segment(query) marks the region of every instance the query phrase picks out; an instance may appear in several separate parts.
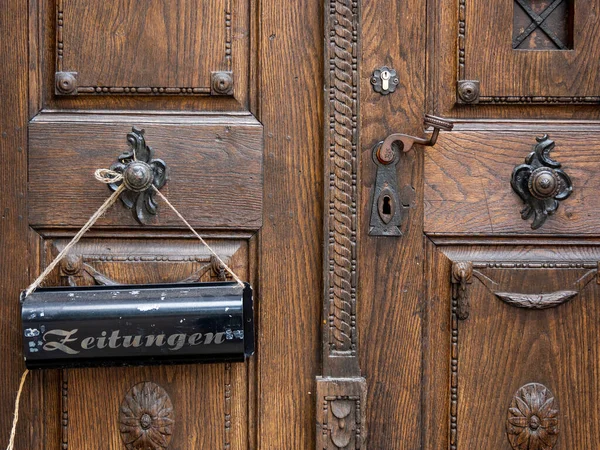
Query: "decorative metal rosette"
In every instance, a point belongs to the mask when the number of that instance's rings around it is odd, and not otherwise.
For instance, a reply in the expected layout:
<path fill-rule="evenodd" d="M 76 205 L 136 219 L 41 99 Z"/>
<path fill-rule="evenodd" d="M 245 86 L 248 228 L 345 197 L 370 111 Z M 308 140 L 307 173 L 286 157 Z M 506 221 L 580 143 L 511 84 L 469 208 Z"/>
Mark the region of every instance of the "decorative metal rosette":
<path fill-rule="evenodd" d="M 549 215 L 553 214 L 557 209 L 560 201 L 565 199 L 571 195 L 573 187 L 570 177 L 560 168 L 561 164 L 549 157 L 550 151 L 554 149 L 555 143 L 545 135 L 536 139 L 538 143 L 534 147 L 534 151 L 525 159 L 525 163 L 515 167 L 512 174 L 511 183 L 512 188 L 521 198 L 526 205 L 521 212 L 522 219 L 526 220 L 534 216 L 531 228 L 535 230 L 542 226 Z"/>
<path fill-rule="evenodd" d="M 120 196 L 122 202 L 128 209 L 132 209 L 134 217 L 140 224 L 144 224 L 149 218 L 157 213 L 157 204 L 155 200 L 155 192 L 152 186 L 161 189 L 167 181 L 167 168 L 165 162 L 160 159 L 154 159 L 154 150 L 145 143 L 144 130 L 133 127 L 131 132 L 127 134 L 127 139 L 130 149 L 119 156 L 118 161 L 112 165 L 110 169 L 123 175 L 123 179 L 117 182 L 109 184 L 109 188 L 114 191 L 124 182 L 126 189 Z"/>
<path fill-rule="evenodd" d="M 119 428 L 122 440 L 128 450 L 155 450 L 166 449 L 172 436 L 174 421 L 173 405 L 166 391 L 156 384 L 149 382 L 143 382 L 133 386 L 125 396 L 120 406 L 119 421 Z"/>
<path fill-rule="evenodd" d="M 514 450 L 552 450 L 557 442 L 559 432 L 558 419 L 559 412 L 553 395 L 550 390 L 541 384 L 531 383 L 521 387 L 515 395 L 508 410 L 508 415 L 506 423 L 506 430 L 509 442 Z"/>

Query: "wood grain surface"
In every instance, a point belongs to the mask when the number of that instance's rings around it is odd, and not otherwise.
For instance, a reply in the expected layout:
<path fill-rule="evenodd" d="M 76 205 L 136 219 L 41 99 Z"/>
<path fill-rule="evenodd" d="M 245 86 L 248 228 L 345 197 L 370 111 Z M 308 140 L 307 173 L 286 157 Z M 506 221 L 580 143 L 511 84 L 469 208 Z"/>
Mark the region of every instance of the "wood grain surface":
<path fill-rule="evenodd" d="M 465 72 L 463 80 L 479 80 L 481 84 L 481 95 L 490 97 L 505 96 L 521 97 L 560 96 L 566 97 L 581 96 L 598 96 L 599 70 L 600 66 L 598 58 L 592 57 L 600 48 L 600 24 L 594 16 L 597 6 L 592 2 L 585 2 L 575 7 L 574 28 L 574 40 L 577 44 L 570 50 L 544 51 L 514 51 L 512 46 L 513 10 L 505 2 L 476 1 L 466 4 L 465 23 L 468 30 L 465 36 Z"/>
<path fill-rule="evenodd" d="M 0 389 L 0 440 L 2 447 L 8 442 L 13 416 L 13 408 L 20 378 L 24 370 L 20 347 L 20 321 L 19 293 L 28 283 L 27 261 L 28 257 L 27 198 L 27 87 L 27 44 L 28 4 L 19 1 L 9 0 L 1 4 L 0 27 L 2 34 L 0 41 L 0 78 L 2 85 L 0 92 L 0 153 L 2 160 L 0 167 L 0 218 L 0 251 L 3 257 L 0 267 L 0 283 L 2 294 L 0 305 L 0 351 L 3 356 Z M 38 420 L 36 412 L 30 408 L 29 399 L 37 398 L 35 394 L 28 398 L 26 393 L 23 399 L 24 420 L 19 424 L 16 443 L 19 448 L 27 448 L 29 434 L 44 435 L 44 423 L 38 429 L 29 427 L 27 419 Z M 25 393 L 30 389 L 31 379 L 25 384 Z"/>
<path fill-rule="evenodd" d="M 315 403 L 315 378 L 320 366 L 320 321 L 322 286 L 322 196 L 323 191 L 322 158 L 322 113 L 323 3 L 315 1 L 288 2 L 284 5 L 278 0 L 261 1 L 259 41 L 260 53 L 260 100 L 258 116 L 265 128 L 265 219 L 260 235 L 260 311 L 257 353 L 258 426 L 257 449 L 312 449 L 315 441 L 314 407 Z"/>
<path fill-rule="evenodd" d="M 146 143 L 154 149 L 156 158 L 162 159 L 168 166 L 168 181 L 162 192 L 193 226 L 201 228 L 258 229 L 262 222 L 262 126 L 252 117 L 231 117 L 229 121 L 201 117 L 194 121 L 172 118 L 149 124 L 143 117 L 113 118 L 104 124 L 101 118 L 87 116 L 82 120 L 74 116 L 68 121 L 63 117 L 56 122 L 42 114 L 30 124 L 29 179 L 29 205 L 30 223 L 35 227 L 52 226 L 81 227 L 110 194 L 108 187 L 94 179 L 93 174 L 97 168 L 108 168 L 127 147 L 126 136 L 133 125 L 146 130 Z M 135 226 L 135 220 L 130 212 L 119 202 L 98 222 L 98 226 L 110 226 L 119 228 Z M 147 224 L 153 226 L 182 228 L 186 225 L 159 199 L 159 213 Z"/>
<path fill-rule="evenodd" d="M 510 181 L 514 167 L 523 163 L 526 156 L 532 151 L 536 136 L 542 136 L 538 131 L 519 130 L 507 132 L 455 132 L 442 134 L 436 148 L 426 149 L 425 170 L 425 233 L 470 234 L 484 234 L 501 233 L 542 235 L 551 234 L 598 234 L 600 220 L 595 213 L 600 206 L 600 198 L 597 194 L 600 183 L 595 169 L 600 161 L 597 150 L 600 141 L 595 136 L 595 131 L 568 132 L 556 131 L 549 136 L 557 144 L 550 156 L 562 164 L 562 169 L 571 177 L 574 186 L 572 195 L 561 203 L 556 213 L 538 230 L 531 230 L 530 221 L 521 220 L 520 210 L 525 206 L 511 188 Z"/>
<path fill-rule="evenodd" d="M 425 65 L 422 50 L 425 45 L 425 29 L 421 24 L 425 19 L 426 10 L 424 2 L 373 2 L 363 1 L 361 30 L 361 101 L 359 119 L 360 133 L 358 249 L 358 291 L 357 313 L 360 366 L 368 385 L 367 408 L 366 412 L 368 432 L 367 449 L 412 449 L 421 447 L 421 378 L 422 326 L 421 317 L 424 283 L 423 273 L 424 253 L 422 233 L 423 156 L 420 148 L 401 155 L 397 170 L 399 192 L 414 192 L 414 200 L 405 212 L 401 229 L 404 234 L 401 238 L 368 236 L 376 172 L 376 167 L 372 157 L 372 149 L 375 144 L 395 132 L 423 136 Z M 393 94 L 383 96 L 373 91 L 369 83 L 373 70 L 385 64 L 398 72 L 399 85 Z M 400 17 L 411 19 L 398 26 Z"/>
<path fill-rule="evenodd" d="M 211 71 L 228 70 L 226 54 L 228 39 L 225 13 L 227 0 L 219 0 L 199 4 L 188 0 L 166 1 L 162 0 L 102 2 L 93 4 L 79 0 L 62 0 L 62 34 L 63 52 L 61 66 L 57 70 L 77 72 L 78 86 L 123 87 L 175 87 L 210 88 Z M 242 24 L 248 21 L 247 0 L 236 1 L 235 18 L 240 14 Z M 244 74 L 247 58 L 242 61 L 235 61 L 237 70 Z"/>

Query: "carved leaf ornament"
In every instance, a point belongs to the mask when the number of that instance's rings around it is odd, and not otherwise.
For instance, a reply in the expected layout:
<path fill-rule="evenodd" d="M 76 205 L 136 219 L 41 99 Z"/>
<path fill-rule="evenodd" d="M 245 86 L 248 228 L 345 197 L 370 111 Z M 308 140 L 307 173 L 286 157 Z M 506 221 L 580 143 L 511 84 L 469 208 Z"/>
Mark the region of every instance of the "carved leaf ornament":
<path fill-rule="evenodd" d="M 532 383 L 520 387 L 515 395 L 508 410 L 508 415 L 506 423 L 506 431 L 509 442 L 514 450 L 552 450 L 556 444 L 559 432 L 558 419 L 559 412 L 553 395 L 549 389 L 542 384 Z"/>
<path fill-rule="evenodd" d="M 143 382 L 133 386 L 124 398 L 120 407 L 119 422 L 119 428 L 122 440 L 128 450 L 159 450 L 167 448 L 173 431 L 174 419 L 173 405 L 166 391 L 156 384 L 149 382 Z"/>

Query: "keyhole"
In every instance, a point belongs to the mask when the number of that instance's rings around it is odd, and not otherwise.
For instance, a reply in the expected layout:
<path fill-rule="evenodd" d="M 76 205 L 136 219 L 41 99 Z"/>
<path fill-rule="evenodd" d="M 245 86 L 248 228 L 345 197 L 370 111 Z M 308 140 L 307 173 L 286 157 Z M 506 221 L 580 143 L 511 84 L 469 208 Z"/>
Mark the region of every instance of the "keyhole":
<path fill-rule="evenodd" d="M 393 194 L 389 187 L 385 187 L 379 196 L 377 203 L 377 209 L 380 217 L 383 223 L 387 225 L 394 218 L 396 206 L 396 200 L 393 196 Z"/>
<path fill-rule="evenodd" d="M 391 214 L 391 210 L 390 197 L 386 195 L 383 199 L 382 213 L 385 215 L 389 215 Z"/>

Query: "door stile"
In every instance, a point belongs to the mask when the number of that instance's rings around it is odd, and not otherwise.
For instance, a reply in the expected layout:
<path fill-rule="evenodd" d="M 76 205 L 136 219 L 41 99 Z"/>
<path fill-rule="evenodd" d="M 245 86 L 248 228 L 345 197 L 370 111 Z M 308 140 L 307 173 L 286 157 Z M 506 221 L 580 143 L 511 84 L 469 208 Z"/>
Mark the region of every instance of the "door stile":
<path fill-rule="evenodd" d="M 2 160 L 0 167 L 0 205 L 1 209 L 0 232 L 0 247 L 4 259 L 1 265 L 0 282 L 2 297 L 0 308 L 0 350 L 4 358 L 2 368 L 2 381 L 0 391 L 0 441 L 4 445 L 8 442 L 10 430 L 13 419 L 13 409 L 20 378 L 24 368 L 20 352 L 14 350 L 20 348 L 19 317 L 19 292 L 28 282 L 27 213 L 26 205 L 27 185 L 27 162 L 28 66 L 27 61 L 28 3 L 16 0 L 9 0 L 2 3 L 2 14 L 0 14 L 0 28 L 2 35 L 0 46 L 0 78 L 2 82 L 0 93 L 0 153 Z M 16 435 L 16 447 L 27 448 L 23 443 L 27 441 L 27 429 L 26 420 L 20 423 Z M 25 395 L 21 402 L 26 405 L 29 397 Z M 25 391 L 31 380 L 25 386 Z"/>
<path fill-rule="evenodd" d="M 324 286 L 322 323 L 323 375 L 317 378 L 317 430 L 316 449 L 357 448 L 366 449 L 366 428 L 365 419 L 366 397 L 366 381 L 361 375 L 358 358 L 358 335 L 356 314 L 357 300 L 357 212 L 359 134 L 357 125 L 359 112 L 359 30 L 360 2 L 356 0 L 327 0 L 325 4 L 324 79 L 325 83 L 324 116 L 324 196 L 324 247 L 323 272 Z"/>

